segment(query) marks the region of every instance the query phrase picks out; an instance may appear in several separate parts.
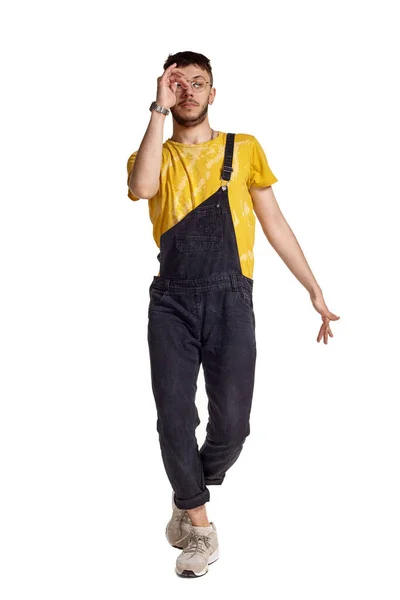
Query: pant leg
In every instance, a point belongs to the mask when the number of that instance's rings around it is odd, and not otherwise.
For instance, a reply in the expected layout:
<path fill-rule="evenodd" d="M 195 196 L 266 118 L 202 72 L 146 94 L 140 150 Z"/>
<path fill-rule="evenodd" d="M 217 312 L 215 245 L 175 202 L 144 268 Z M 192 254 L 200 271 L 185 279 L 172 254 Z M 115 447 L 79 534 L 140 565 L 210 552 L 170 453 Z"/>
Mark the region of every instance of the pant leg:
<path fill-rule="evenodd" d="M 208 403 L 209 420 L 206 429 L 206 438 L 200 450 L 200 454 L 206 485 L 222 483 L 228 470 L 237 460 L 242 450 L 245 439 L 250 433 L 250 416 L 255 376 L 256 356 L 255 320 L 252 305 L 252 298 L 248 296 L 251 305 L 246 304 L 239 291 L 224 290 L 208 293 L 204 298 L 204 306 L 205 316 L 203 337 L 205 341 L 202 350 L 202 360 Z"/>
<path fill-rule="evenodd" d="M 209 491 L 206 487 L 195 432 L 200 421 L 195 401 L 198 374 L 201 361 L 201 346 L 198 321 L 184 305 L 190 301 L 190 296 L 185 296 L 180 303 L 177 297 L 168 294 L 164 295 L 157 292 L 149 302 L 148 340 L 150 359 L 152 387 L 157 410 L 157 427 L 162 457 L 167 476 L 175 493 L 174 499 L 177 508 L 194 508 L 208 502 L 210 497 Z"/>

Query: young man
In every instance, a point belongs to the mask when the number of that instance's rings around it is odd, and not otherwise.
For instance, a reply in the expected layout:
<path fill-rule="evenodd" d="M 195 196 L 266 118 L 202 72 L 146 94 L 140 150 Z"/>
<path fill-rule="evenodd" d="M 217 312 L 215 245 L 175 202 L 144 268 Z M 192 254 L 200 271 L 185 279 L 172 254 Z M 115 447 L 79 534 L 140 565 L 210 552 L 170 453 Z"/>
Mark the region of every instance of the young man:
<path fill-rule="evenodd" d="M 250 432 L 249 423 L 254 383 L 256 356 L 255 320 L 253 308 L 253 251 L 256 214 L 269 241 L 293 273 L 309 292 L 313 304 L 324 320 L 316 341 L 333 336 L 328 322 L 339 318 L 328 310 L 321 291 L 291 230 L 278 207 L 271 185 L 277 181 L 269 166 L 263 149 L 254 135 L 213 131 L 209 124 L 207 107 L 214 102 L 216 94 L 209 60 L 202 54 L 187 51 L 168 56 L 163 74 L 157 79 L 157 100 L 151 104 L 150 122 L 139 149 L 130 156 L 127 164 L 129 195 L 131 200 L 148 199 L 154 239 L 159 249 L 160 272 L 155 275 L 149 289 L 148 334 L 152 384 L 157 411 L 157 426 L 163 462 L 172 488 L 172 516 L 166 528 L 166 535 L 170 544 L 183 550 L 176 560 L 176 572 L 182 576 L 194 577 L 203 575 L 219 555 L 216 525 L 208 520 L 205 504 L 211 498 L 207 485 L 221 485 L 227 472 L 237 459 Z M 209 415 L 206 438 L 199 452 L 194 431 L 200 422 L 195 403 L 199 365 L 203 366 Z M 173 136 L 163 143 L 164 122 L 170 111 L 173 119 Z"/>

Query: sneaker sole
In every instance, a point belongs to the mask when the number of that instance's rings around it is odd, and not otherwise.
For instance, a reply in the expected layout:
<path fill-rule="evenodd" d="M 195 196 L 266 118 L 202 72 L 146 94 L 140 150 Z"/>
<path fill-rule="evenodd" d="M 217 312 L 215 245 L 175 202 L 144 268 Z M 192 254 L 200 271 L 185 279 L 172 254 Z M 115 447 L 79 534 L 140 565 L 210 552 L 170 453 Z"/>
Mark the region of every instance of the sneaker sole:
<path fill-rule="evenodd" d="M 202 571 L 198 572 L 191 570 L 184 569 L 181 571 L 177 565 L 175 570 L 177 575 L 181 577 L 188 578 L 194 578 L 199 577 L 205 575 L 208 571 L 208 566 L 216 562 L 219 558 L 219 547 L 210 555 L 208 563 Z"/>

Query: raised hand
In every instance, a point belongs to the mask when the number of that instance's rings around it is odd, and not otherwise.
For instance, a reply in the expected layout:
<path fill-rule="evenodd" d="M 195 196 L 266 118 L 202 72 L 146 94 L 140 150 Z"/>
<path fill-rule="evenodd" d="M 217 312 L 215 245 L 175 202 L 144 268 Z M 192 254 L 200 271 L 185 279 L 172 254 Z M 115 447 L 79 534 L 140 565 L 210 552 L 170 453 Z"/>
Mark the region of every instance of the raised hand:
<path fill-rule="evenodd" d="M 177 63 L 174 63 L 168 67 L 161 76 L 157 78 L 157 91 L 156 102 L 165 108 L 169 109 L 176 104 L 176 88 L 175 83 L 178 82 L 186 89 L 190 85 L 184 77 L 184 73 L 175 67 Z"/>

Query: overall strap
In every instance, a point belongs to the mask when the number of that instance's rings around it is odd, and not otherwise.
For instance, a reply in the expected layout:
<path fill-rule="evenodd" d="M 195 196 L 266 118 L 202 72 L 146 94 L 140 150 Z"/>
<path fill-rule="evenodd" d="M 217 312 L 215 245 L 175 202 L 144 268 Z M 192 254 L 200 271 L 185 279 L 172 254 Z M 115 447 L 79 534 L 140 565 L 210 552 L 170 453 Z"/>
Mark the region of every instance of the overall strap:
<path fill-rule="evenodd" d="M 224 180 L 229 181 L 231 176 L 231 172 L 233 172 L 232 164 L 234 147 L 234 143 L 235 133 L 227 133 L 225 149 L 224 160 L 222 171 L 221 179 Z"/>

